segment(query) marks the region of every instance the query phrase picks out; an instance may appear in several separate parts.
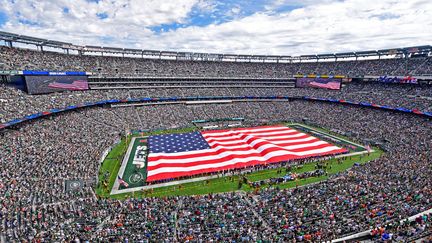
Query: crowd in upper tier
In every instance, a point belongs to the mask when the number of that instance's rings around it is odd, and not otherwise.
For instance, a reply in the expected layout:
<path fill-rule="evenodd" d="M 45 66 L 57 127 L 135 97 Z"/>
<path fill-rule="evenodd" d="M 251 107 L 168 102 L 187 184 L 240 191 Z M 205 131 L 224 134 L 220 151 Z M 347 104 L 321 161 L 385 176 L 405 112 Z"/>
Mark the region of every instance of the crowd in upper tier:
<path fill-rule="evenodd" d="M 12 48 L 0 46 L 0 70 L 38 70 L 71 71 L 84 71 L 91 72 L 97 76 L 122 77 L 126 76 L 155 77 L 235 77 L 262 78 L 286 78 L 296 74 L 312 74 L 343 75 L 354 77 L 369 75 L 395 75 L 400 76 L 432 74 L 432 57 L 384 59 L 379 60 L 315 62 L 291 63 L 269 63 L 231 62 L 191 61 L 184 61 L 149 59 L 110 56 L 68 55 L 55 52 L 40 52 L 35 50 Z"/>
<path fill-rule="evenodd" d="M 226 104 L 149 106 L 118 108 L 100 107 L 78 110 L 39 120 L 0 132 L 0 230 L 7 241 L 29 241 L 33 240 L 56 241 L 86 240 L 145 241 L 271 241 L 276 242 L 299 241 L 324 241 L 366 230 L 380 229 L 380 234 L 373 237 L 380 242 L 383 236 L 403 240 L 429 237 L 431 229 L 427 218 L 413 226 L 401 225 L 406 233 L 387 226 L 408 217 L 432 208 L 432 169 L 431 164 L 432 124 L 423 117 L 364 108 L 298 100 L 289 102 L 246 102 Z M 384 141 L 389 151 L 380 158 L 367 164 L 352 168 L 351 172 L 343 172 L 330 177 L 327 181 L 301 188 L 289 190 L 280 190 L 276 187 L 252 193 L 232 193 L 202 196 L 118 200 L 96 198 L 94 191 L 95 178 L 98 173 L 99 160 L 105 150 L 119 139 L 121 133 L 128 129 L 140 128 L 151 129 L 190 125 L 190 120 L 227 117 L 243 117 L 250 123 L 258 124 L 269 121 L 284 120 L 301 121 L 304 117 L 321 126 L 347 132 L 356 132 L 358 137 Z M 73 192 L 63 192 L 63 184 L 65 179 L 81 179 L 87 182 L 83 189 Z"/>
<path fill-rule="evenodd" d="M 128 90 L 91 90 L 84 92 L 66 92 L 54 93 L 43 95 L 29 95 L 22 91 L 4 84 L 0 83 L 0 124 L 16 118 L 21 118 L 27 115 L 55 108 L 62 108 L 71 105 L 104 100 L 115 99 L 140 98 L 149 97 L 186 97 L 209 96 L 282 96 L 298 97 L 306 96 L 349 100 L 355 102 L 367 102 L 396 107 L 404 107 L 410 109 L 417 109 L 423 111 L 432 111 L 432 86 L 406 85 L 354 82 L 343 87 L 341 91 L 336 91 L 321 89 L 276 88 L 173 88 L 165 89 L 161 88 Z"/>

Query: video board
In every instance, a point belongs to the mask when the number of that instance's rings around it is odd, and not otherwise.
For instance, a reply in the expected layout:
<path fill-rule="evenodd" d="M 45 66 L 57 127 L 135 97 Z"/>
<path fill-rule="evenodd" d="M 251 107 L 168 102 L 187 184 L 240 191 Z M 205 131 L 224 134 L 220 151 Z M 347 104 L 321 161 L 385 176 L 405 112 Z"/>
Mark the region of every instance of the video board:
<path fill-rule="evenodd" d="M 87 76 L 48 76 L 43 75 L 39 76 L 25 76 L 26 87 L 29 94 L 42 94 L 63 91 L 75 91 L 88 90 L 89 88 L 88 83 Z"/>
<path fill-rule="evenodd" d="M 418 84 L 418 80 L 414 77 L 407 76 L 405 77 L 394 77 L 382 76 L 377 79 L 378 82 L 387 83 L 407 84 Z"/>
<path fill-rule="evenodd" d="M 340 90 L 341 88 L 342 79 L 338 78 L 324 78 L 316 77 L 312 78 L 306 77 L 296 78 L 296 87 L 301 88 L 309 87 L 314 88 L 319 88 L 335 90 Z"/>

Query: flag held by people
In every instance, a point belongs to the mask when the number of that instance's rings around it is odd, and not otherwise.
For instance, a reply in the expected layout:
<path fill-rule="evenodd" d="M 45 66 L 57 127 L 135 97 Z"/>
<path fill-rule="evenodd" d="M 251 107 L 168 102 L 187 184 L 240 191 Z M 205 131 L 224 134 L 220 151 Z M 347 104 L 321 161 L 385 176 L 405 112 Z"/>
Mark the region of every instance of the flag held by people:
<path fill-rule="evenodd" d="M 366 145 L 365 147 L 368 153 L 372 152 L 371 151 L 371 149 L 370 145 Z"/>
<path fill-rule="evenodd" d="M 148 141 L 149 148 L 147 174 L 147 182 L 156 181 L 200 174 L 204 173 L 224 171 L 259 165 L 274 163 L 318 156 L 331 155 L 347 152 L 347 150 L 291 128 L 279 125 L 281 126 L 267 126 L 247 128 L 238 128 L 230 130 L 220 130 L 149 136 Z"/>
<path fill-rule="evenodd" d="M 125 187 L 129 187 L 129 184 L 125 181 L 119 176 L 118 177 L 118 182 Z"/>

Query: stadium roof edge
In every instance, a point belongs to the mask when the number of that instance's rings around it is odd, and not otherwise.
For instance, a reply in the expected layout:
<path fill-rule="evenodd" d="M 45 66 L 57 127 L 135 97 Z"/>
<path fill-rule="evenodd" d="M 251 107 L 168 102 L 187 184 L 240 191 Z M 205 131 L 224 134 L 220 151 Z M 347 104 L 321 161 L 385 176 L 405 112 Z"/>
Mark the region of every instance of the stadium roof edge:
<path fill-rule="evenodd" d="M 432 54 L 432 46 L 430 45 L 414 46 L 410 47 L 387 49 L 351 52 L 335 53 L 293 56 L 287 55 L 259 55 L 237 54 L 225 54 L 211 53 L 189 52 L 164 51 L 152 50 L 147 50 L 127 48 L 111 47 L 95 46 L 89 45 L 81 46 L 70 43 L 40 38 L 0 31 L 0 40 L 10 43 L 11 47 L 13 42 L 34 45 L 42 47 L 46 46 L 48 47 L 78 51 L 80 53 L 85 55 L 86 52 L 128 54 L 146 56 L 170 57 L 182 60 L 200 60 L 204 61 L 209 60 L 216 60 L 220 61 L 227 60 L 244 60 L 248 61 L 257 60 L 264 61 L 268 60 L 277 61 L 281 60 L 285 61 L 300 60 L 310 60 L 327 59 L 357 57 L 364 57 L 388 55 L 404 55 L 412 53 L 425 53 Z"/>

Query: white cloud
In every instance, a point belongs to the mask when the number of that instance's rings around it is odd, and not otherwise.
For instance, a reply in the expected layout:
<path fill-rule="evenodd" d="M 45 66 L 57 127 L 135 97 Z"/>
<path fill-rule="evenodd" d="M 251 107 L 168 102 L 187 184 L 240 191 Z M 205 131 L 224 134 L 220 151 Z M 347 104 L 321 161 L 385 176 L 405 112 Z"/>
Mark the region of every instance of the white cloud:
<path fill-rule="evenodd" d="M 136 0 L 127 0 L 91 2 L 84 0 L 76 0 L 72 1 L 62 0 L 38 1 L 22 0 L 18 1 L 0 0 L 0 9 L 8 14 L 9 20 L 2 28 L 3 30 L 26 35 L 33 35 L 44 38 L 55 39 L 82 44 L 97 44 L 101 42 L 100 37 L 114 37 L 113 44 L 117 41 L 120 45 L 124 39 L 131 38 L 126 44 L 128 45 L 132 43 L 137 46 L 138 42 L 133 43 L 133 40 L 150 37 L 152 33 L 149 27 L 176 22 L 180 23 L 184 21 L 193 7 L 199 0 L 192 0 L 165 1 L 151 0 L 144 1 Z M 104 13 L 109 16 L 105 19 L 98 19 L 97 13 Z M 37 24 L 32 26 L 22 23 L 22 20 L 30 21 Z M 63 8 L 69 8 L 68 14 L 63 12 Z"/>
<path fill-rule="evenodd" d="M 15 1 L 14 5 L 10 1 L 0 0 L 0 9 L 10 15 L 9 21 L 1 28 L 5 31 L 71 42 L 79 44 L 96 44 L 148 49 L 253 54 L 276 54 L 285 55 L 308 54 L 376 49 L 431 44 L 432 40 L 430 11 L 432 13 L 432 4 L 426 0 L 348 0 L 344 1 L 328 0 L 287 1 L 280 0 L 266 6 L 263 12 L 259 12 L 247 17 L 239 18 L 218 25 L 212 24 L 202 27 L 195 26 L 187 20 L 195 6 L 204 14 L 210 14 L 218 2 L 214 0 L 148 1 L 130 0 L 90 2 L 83 0 L 36 1 L 25 0 Z M 158 34 L 151 31 L 149 27 L 171 23 L 188 23 L 186 27 Z M 276 12 L 272 11 L 286 4 L 300 7 L 288 12 Z M 20 18 L 39 23 L 40 26 L 30 26 L 19 22 Z M 95 14 L 104 12 L 108 15 L 107 19 L 101 20 Z M 69 13 L 63 13 L 63 7 L 70 8 Z M 16 16 L 18 8 L 21 17 Z M 103 40 L 99 37 L 112 37 Z M 238 13 L 241 9 L 233 10 Z"/>
<path fill-rule="evenodd" d="M 214 0 L 200 0 L 196 5 L 198 9 L 205 13 L 210 13 L 215 11 L 217 6 L 217 2 Z"/>

